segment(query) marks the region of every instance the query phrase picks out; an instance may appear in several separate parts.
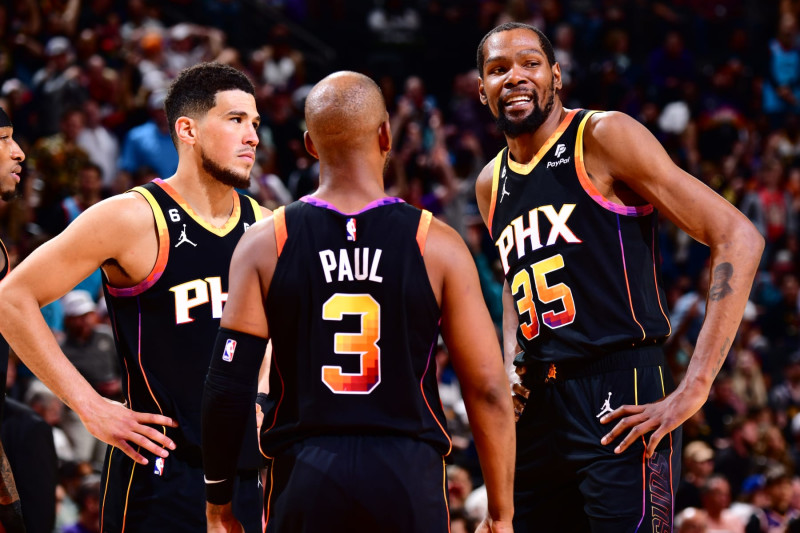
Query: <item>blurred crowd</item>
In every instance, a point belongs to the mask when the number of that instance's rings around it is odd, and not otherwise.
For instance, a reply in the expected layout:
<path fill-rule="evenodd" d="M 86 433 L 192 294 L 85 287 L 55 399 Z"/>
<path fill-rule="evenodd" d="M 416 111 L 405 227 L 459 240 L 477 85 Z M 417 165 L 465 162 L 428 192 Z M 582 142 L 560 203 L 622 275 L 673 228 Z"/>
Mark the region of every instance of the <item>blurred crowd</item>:
<path fill-rule="evenodd" d="M 220 61 L 245 71 L 255 83 L 262 124 L 250 195 L 271 209 L 314 191 L 319 167 L 303 148 L 303 104 L 311 85 L 335 69 L 366 72 L 381 85 L 390 113 L 395 150 L 385 177 L 388 193 L 430 210 L 458 230 L 474 254 L 487 304 L 500 332 L 502 272 L 474 201 L 474 180 L 504 142 L 478 98 L 475 50 L 482 35 L 501 22 L 520 21 L 536 25 L 550 37 L 563 73 L 562 99 L 567 106 L 624 111 L 639 120 L 659 139 L 677 164 L 737 206 L 763 232 L 767 245 L 740 330 L 705 407 L 684 425 L 684 470 L 675 482 L 678 531 L 800 532 L 800 346 L 799 224 L 800 196 L 800 2 L 744 0 L 361 0 L 21 0 L 0 4 L 0 104 L 13 119 L 16 138 L 27 155 L 20 198 L 0 206 L 0 235 L 17 263 L 99 200 L 175 171 L 178 158 L 169 136 L 163 108 L 166 87 L 180 70 L 199 61 Z M 103 448 L 83 430 L 79 420 L 13 358 L 8 377 L 11 398 L 2 437 L 49 426 L 24 442 L 42 442 L 35 470 L 18 475 L 24 509 L 37 508 L 27 531 L 95 531 Z M 666 347 L 673 374 L 679 379 L 688 364 L 704 316 L 708 285 L 708 250 L 665 219 L 660 225 L 661 266 L 671 310 L 672 334 Z M 46 307 L 46 317 L 70 358 L 96 388 L 111 399 L 121 397 L 120 375 L 102 301 L 101 280 L 97 272 L 66 297 Z M 485 496 L 460 392 L 443 346 L 437 354 L 442 396 L 456 447 L 448 473 L 453 532 L 469 531 L 485 510 Z M 36 447 L 5 445 L 12 463 L 23 464 Z"/>

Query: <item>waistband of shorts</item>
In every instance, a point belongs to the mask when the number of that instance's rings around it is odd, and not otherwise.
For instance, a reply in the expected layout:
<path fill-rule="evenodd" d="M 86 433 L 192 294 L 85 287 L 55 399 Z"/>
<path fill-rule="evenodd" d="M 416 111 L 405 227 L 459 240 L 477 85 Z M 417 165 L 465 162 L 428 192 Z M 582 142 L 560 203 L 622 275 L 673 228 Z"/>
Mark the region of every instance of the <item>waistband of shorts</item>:
<path fill-rule="evenodd" d="M 550 383 L 606 373 L 611 371 L 624 370 L 640 367 L 664 366 L 667 362 L 661 345 L 656 346 L 647 346 L 617 351 L 591 359 L 577 359 L 560 362 L 549 362 L 537 361 L 528 359 L 524 364 L 526 371 L 523 380 L 525 384 Z"/>

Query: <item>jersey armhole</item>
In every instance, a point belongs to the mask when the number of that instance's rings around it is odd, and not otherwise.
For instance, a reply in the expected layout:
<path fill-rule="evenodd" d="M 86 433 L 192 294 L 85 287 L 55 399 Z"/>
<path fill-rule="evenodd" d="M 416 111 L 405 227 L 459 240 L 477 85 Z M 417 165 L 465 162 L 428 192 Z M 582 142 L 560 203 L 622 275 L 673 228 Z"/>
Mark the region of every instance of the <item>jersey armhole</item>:
<path fill-rule="evenodd" d="M 160 278 L 166 267 L 169 256 L 170 244 L 170 239 L 168 227 L 162 210 L 158 202 L 149 190 L 142 186 L 138 186 L 128 190 L 139 194 L 147 201 L 151 208 L 155 222 L 158 242 L 158 249 L 156 261 L 151 271 L 146 278 L 139 283 L 131 287 L 115 287 L 107 283 L 106 285 L 110 295 L 118 297 L 131 297 L 140 294 L 155 284 Z"/>
<path fill-rule="evenodd" d="M 432 213 L 427 210 L 423 210 L 421 214 L 417 231 L 416 238 L 422 256 L 424 256 L 424 252 L 428 233 L 432 218 Z"/>
<path fill-rule="evenodd" d="M 499 179 L 504 155 L 508 147 L 504 147 L 498 154 L 495 159 L 495 163 L 493 168 L 491 198 L 489 208 L 489 214 L 487 220 L 487 226 L 490 236 L 492 235 L 492 226 L 495 209 L 495 205 L 497 201 L 497 195 L 499 184 Z"/>
<path fill-rule="evenodd" d="M 273 219 L 277 248 L 277 255 L 280 256 L 288 236 L 286 226 L 284 205 L 276 209 L 273 213 Z"/>

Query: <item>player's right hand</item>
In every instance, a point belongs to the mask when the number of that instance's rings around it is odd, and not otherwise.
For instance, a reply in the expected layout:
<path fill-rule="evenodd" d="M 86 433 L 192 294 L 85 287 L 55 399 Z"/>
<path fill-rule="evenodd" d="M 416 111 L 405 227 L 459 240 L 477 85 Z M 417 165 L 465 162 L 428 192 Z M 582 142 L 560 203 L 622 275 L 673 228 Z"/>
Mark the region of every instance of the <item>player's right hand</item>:
<path fill-rule="evenodd" d="M 88 405 L 83 406 L 78 413 L 87 430 L 97 438 L 108 444 L 118 448 L 136 462 L 143 465 L 148 464 L 148 460 L 133 447 L 142 448 L 159 457 L 166 457 L 170 454 L 167 450 L 175 450 L 175 443 L 165 434 L 165 430 L 157 430 L 149 425 L 177 427 L 177 422 L 166 416 L 149 413 L 141 413 L 132 410 L 120 403 L 103 397 L 101 402 L 92 402 Z"/>

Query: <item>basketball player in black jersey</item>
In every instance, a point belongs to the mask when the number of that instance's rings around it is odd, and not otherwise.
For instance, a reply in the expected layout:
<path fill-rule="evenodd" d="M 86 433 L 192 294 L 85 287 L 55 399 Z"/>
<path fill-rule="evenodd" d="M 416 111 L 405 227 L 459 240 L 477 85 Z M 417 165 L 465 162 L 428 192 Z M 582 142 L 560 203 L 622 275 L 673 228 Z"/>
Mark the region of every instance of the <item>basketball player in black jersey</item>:
<path fill-rule="evenodd" d="M 20 181 L 21 164 L 25 158 L 24 152 L 13 138 L 13 125 L 9 117 L 4 110 L 0 107 L 0 200 L 8 201 L 14 198 Z M 13 476 L 5 451 L 0 442 L 0 524 L 8 532 L 20 532 L 25 530 L 22 518 L 20 502 Z M 9 353 L 4 341 L 0 349 L 0 396 L 0 421 L 2 417 L 6 386 L 5 387 Z M 4 244 L 0 240 L 0 284 L 10 270 L 9 257 Z"/>
<path fill-rule="evenodd" d="M 480 173 L 476 186 L 479 208 L 496 245 L 506 276 L 504 295 L 504 345 L 507 364 L 513 360 L 519 370 L 509 371 L 516 392 L 515 409 L 518 413 L 514 527 L 517 531 L 556 532 L 594 532 L 671 531 L 674 488 L 679 478 L 681 424 L 703 405 L 737 331 L 763 246 L 763 238 L 742 214 L 703 184 L 677 167 L 647 129 L 624 113 L 564 109 L 558 95 L 562 77 L 550 43 L 537 28 L 512 22 L 491 30 L 479 44 L 480 98 L 493 114 L 509 145 Z M 671 331 L 661 278 L 657 239 L 657 210 L 694 238 L 710 246 L 712 283 L 705 322 L 685 376 L 674 390 L 661 348 Z"/>
<path fill-rule="evenodd" d="M 279 210 L 244 236 L 232 258 L 230 299 L 225 310 L 206 385 L 203 410 L 204 464 L 207 483 L 215 483 L 208 494 L 209 531 L 240 531 L 230 508 L 230 478 L 247 408 L 259 368 L 259 354 L 270 337 L 274 343 L 269 388 L 277 406 L 265 419 L 261 446 L 272 459 L 270 491 L 266 501 L 268 532 L 445 532 L 449 530 L 443 457 L 451 448 L 438 396 L 432 352 L 441 328 L 462 387 L 488 491 L 489 514 L 480 531 L 512 531 L 513 412 L 498 346 L 481 293 L 476 270 L 465 244 L 451 228 L 397 198 L 386 197 L 383 188 L 383 170 L 392 142 L 385 102 L 375 82 L 358 73 L 341 72 L 330 75 L 313 88 L 306 101 L 306 149 L 321 162 L 319 191 Z"/>
<path fill-rule="evenodd" d="M 267 212 L 233 189 L 247 186 L 255 157 L 259 119 L 251 82 L 238 70 L 214 63 L 197 65 L 182 72 L 170 87 L 165 104 L 180 162 L 175 175 L 100 202 L 78 217 L 65 231 L 35 251 L 0 284 L 0 330 L 26 365 L 78 415 L 92 434 L 111 445 L 107 453 L 101 498 L 101 530 L 105 532 L 134 531 L 196 531 L 205 529 L 205 488 L 202 476 L 200 444 L 200 410 L 203 382 L 227 291 L 228 264 L 240 235 Z M 39 307 L 63 295 L 98 267 L 102 267 L 107 302 L 123 371 L 124 405 L 102 398 L 66 359 L 42 318 Z M 260 531 L 262 494 L 257 477 L 258 455 L 254 408 L 247 442 L 251 449 L 242 456 L 237 494 L 248 531 Z"/>

